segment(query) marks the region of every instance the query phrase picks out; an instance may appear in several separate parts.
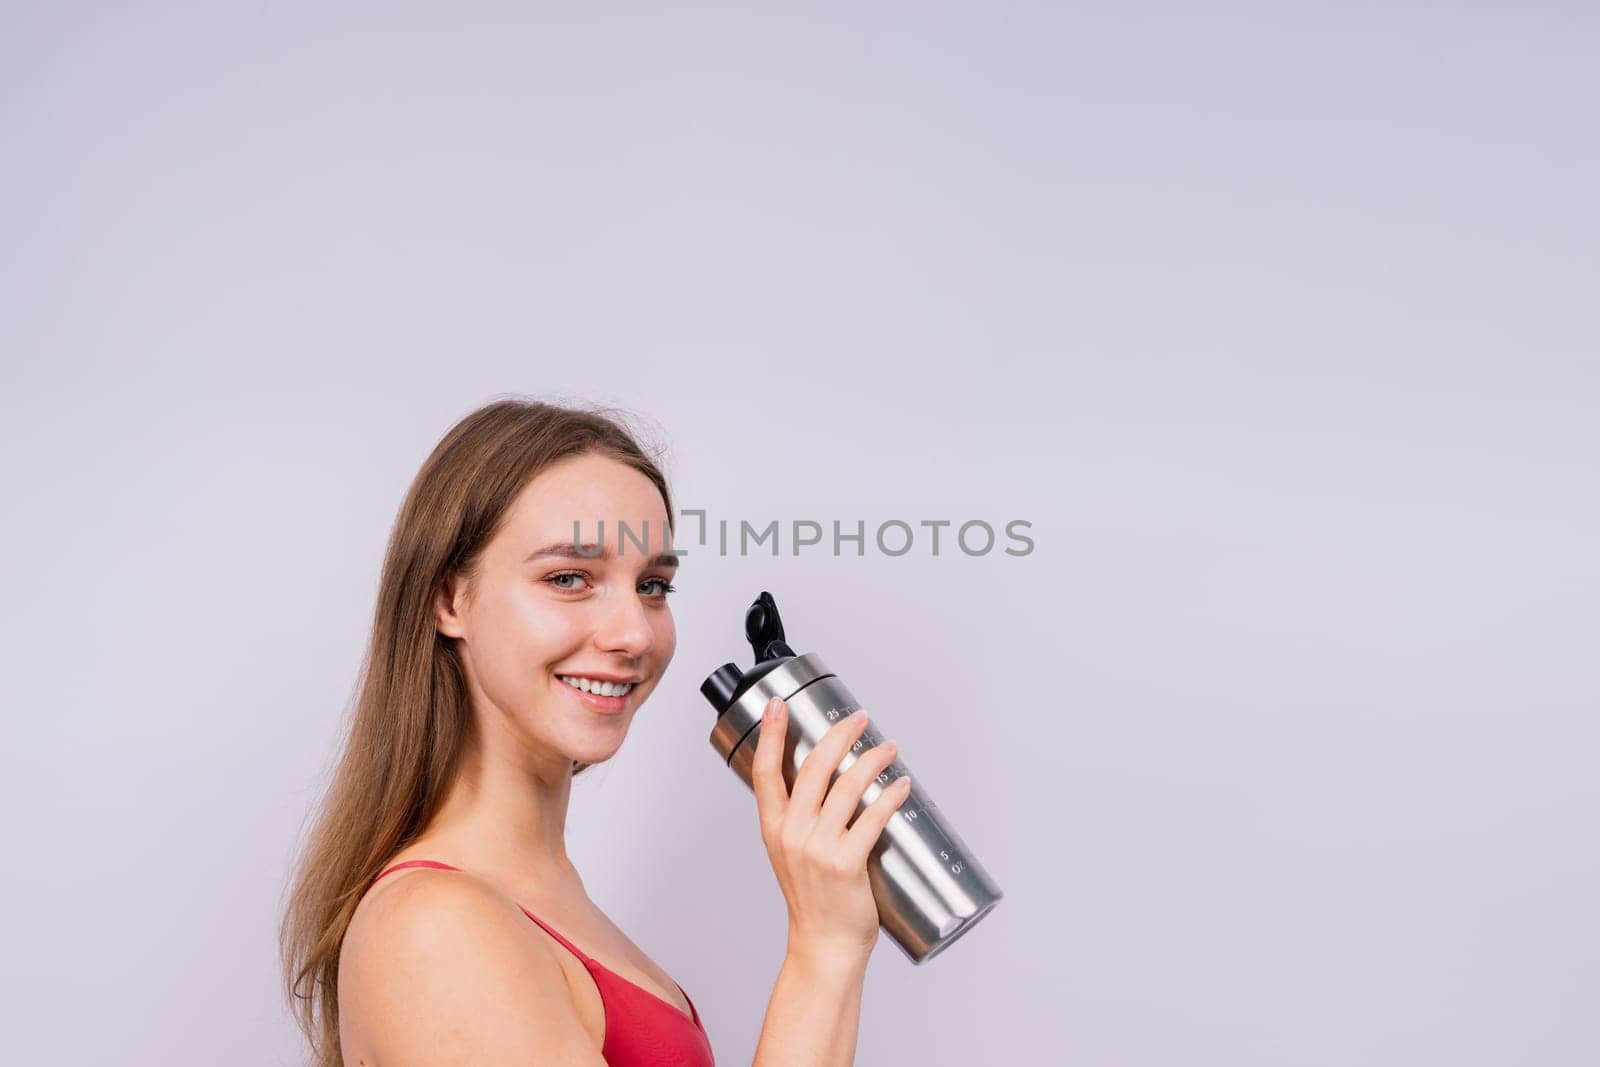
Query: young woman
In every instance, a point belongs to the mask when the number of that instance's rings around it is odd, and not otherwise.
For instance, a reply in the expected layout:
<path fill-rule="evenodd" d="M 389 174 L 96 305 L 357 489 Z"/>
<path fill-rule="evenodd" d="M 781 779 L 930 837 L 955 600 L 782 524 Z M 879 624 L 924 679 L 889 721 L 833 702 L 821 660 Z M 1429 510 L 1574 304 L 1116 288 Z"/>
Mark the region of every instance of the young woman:
<path fill-rule="evenodd" d="M 714 1062 L 700 1014 L 688 995 L 590 900 L 563 838 L 573 776 L 615 754 L 673 655 L 671 497 L 665 478 L 623 425 L 604 414 L 525 401 L 497 401 L 451 428 L 421 468 L 400 510 L 383 565 L 372 634 L 349 737 L 299 868 L 281 934 L 287 989 L 319 1067 L 532 1064 L 699 1067 Z M 878 918 L 866 875 L 867 855 L 909 790 L 903 778 L 851 822 L 868 784 L 896 755 L 893 743 L 876 746 L 829 784 L 867 719 L 864 712 L 843 718 L 807 757 L 790 790 L 781 768 L 785 708 L 773 701 L 753 767 L 760 831 L 788 909 L 788 942 L 755 1055 L 756 1067 L 852 1063 L 866 963 L 878 939 Z M 615 539 L 619 520 L 648 544 Z"/>

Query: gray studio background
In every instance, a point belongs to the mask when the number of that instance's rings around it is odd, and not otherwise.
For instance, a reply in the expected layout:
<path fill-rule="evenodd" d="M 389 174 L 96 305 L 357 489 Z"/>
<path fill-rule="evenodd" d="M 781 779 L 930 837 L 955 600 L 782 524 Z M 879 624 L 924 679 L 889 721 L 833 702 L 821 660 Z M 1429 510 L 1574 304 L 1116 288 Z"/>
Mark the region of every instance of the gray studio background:
<path fill-rule="evenodd" d="M 859 1064 L 1283 1065 L 1586 1064 L 1600 1056 L 1597 807 L 1597 407 L 1596 14 L 1579 4 L 622 6 L 11 4 L 0 13 L 0 319 L 5 587 L 3 928 L 7 1058 L 21 1064 L 301 1063 L 279 992 L 274 941 L 291 857 L 343 729 L 389 525 L 416 467 L 453 419 L 502 393 L 619 404 L 650 420 L 683 505 L 732 521 L 1030 520 L 1033 554 L 757 557 L 690 554 L 675 598 L 680 649 L 617 758 L 575 784 L 568 841 L 597 901 L 696 998 L 722 1064 L 748 1063 L 784 945 L 784 907 L 756 833 L 754 800 L 713 755 L 700 679 L 743 648 L 742 609 L 762 587 L 777 594 L 797 643 L 835 665 L 1008 895 L 993 917 L 928 967 L 912 968 L 886 938 L 871 963 Z"/>

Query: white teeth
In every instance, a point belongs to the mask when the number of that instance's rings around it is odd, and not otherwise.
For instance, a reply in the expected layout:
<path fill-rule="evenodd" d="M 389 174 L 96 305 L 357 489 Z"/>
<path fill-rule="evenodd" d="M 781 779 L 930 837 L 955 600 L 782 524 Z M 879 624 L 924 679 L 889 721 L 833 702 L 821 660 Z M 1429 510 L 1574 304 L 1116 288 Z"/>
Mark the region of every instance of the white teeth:
<path fill-rule="evenodd" d="M 605 696 L 621 696 L 630 691 L 634 683 L 616 683 L 571 676 L 557 676 L 565 683 L 579 690 Z"/>

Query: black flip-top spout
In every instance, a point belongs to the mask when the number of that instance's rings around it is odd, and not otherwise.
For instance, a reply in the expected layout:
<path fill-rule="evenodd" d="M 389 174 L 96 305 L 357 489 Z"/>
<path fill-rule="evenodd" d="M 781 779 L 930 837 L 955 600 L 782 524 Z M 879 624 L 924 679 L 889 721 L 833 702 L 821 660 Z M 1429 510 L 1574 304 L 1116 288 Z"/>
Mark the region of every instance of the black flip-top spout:
<path fill-rule="evenodd" d="M 784 630 L 775 600 L 769 592 L 763 590 L 747 612 L 745 622 L 746 636 L 751 644 L 757 662 L 782 657 L 791 657 L 796 654 L 785 642 Z"/>
<path fill-rule="evenodd" d="M 782 622 L 774 599 L 769 592 L 763 591 L 747 611 L 744 630 L 755 654 L 756 665 L 747 672 L 734 663 L 726 663 L 706 678 L 700 690 L 719 716 L 764 675 L 784 661 L 795 656 L 795 652 L 786 644 Z"/>

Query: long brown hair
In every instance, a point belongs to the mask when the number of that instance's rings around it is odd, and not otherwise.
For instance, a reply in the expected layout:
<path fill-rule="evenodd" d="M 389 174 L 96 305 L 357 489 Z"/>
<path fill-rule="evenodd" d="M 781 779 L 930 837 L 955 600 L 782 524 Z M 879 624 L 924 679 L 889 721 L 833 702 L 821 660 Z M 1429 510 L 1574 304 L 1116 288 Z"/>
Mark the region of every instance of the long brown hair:
<path fill-rule="evenodd" d="M 449 574 L 471 575 L 517 494 L 535 476 L 554 462 L 585 454 L 607 455 L 645 474 L 660 489 L 672 530 L 673 512 L 667 479 L 614 409 L 581 409 L 525 399 L 504 399 L 487 404 L 458 421 L 439 442 L 412 481 L 389 538 L 367 650 L 345 742 L 321 808 L 301 854 L 279 936 L 287 998 L 319 1067 L 341 1065 L 337 984 L 341 944 L 358 902 L 383 863 L 424 830 L 456 774 L 464 740 L 472 727 L 468 690 L 455 640 L 436 631 L 434 595 Z M 590 765 L 575 762 L 575 776 Z"/>

